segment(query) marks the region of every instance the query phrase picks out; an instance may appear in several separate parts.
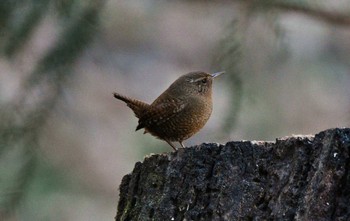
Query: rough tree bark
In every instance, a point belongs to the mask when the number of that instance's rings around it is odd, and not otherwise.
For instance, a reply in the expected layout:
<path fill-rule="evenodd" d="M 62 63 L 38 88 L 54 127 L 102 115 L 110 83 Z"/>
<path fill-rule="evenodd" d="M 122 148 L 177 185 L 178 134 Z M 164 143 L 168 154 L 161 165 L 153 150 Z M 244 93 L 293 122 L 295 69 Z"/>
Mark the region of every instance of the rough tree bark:
<path fill-rule="evenodd" d="M 116 220 L 318 220 L 350 220 L 350 128 L 345 129 L 332 129 L 321 132 L 314 136 L 295 136 L 278 139 L 274 142 L 247 141 L 229 142 L 225 145 L 215 144 L 206 144 L 179 150 L 173 153 L 152 155 L 146 158 L 143 163 L 137 162 L 133 171 L 124 177 L 120 186 L 120 196 Z"/>

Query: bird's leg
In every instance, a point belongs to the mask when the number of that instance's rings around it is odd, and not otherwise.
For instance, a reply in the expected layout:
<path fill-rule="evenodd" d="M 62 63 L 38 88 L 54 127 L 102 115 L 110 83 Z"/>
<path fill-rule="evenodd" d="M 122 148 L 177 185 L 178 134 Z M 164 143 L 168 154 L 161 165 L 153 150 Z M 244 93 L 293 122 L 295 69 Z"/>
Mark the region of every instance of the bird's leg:
<path fill-rule="evenodd" d="M 176 152 L 177 150 L 178 149 L 174 146 L 175 145 L 170 142 L 171 141 L 166 140 L 165 140 Z"/>
<path fill-rule="evenodd" d="M 184 143 L 183 145 L 183 141 L 179 141 L 179 142 L 183 149 L 184 147 L 185 149 Z"/>

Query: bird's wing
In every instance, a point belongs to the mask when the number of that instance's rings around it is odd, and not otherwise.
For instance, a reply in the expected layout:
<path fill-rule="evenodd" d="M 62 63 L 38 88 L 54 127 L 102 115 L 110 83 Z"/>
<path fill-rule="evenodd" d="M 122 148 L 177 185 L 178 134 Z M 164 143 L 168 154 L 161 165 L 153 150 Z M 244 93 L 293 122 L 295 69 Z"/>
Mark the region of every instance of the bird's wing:
<path fill-rule="evenodd" d="M 173 117 L 175 115 L 183 110 L 186 106 L 184 102 L 182 100 L 178 99 L 167 99 L 158 104 L 151 105 L 149 109 L 140 117 L 138 126 L 137 126 L 136 130 L 143 128 L 161 124 L 167 121 Z"/>

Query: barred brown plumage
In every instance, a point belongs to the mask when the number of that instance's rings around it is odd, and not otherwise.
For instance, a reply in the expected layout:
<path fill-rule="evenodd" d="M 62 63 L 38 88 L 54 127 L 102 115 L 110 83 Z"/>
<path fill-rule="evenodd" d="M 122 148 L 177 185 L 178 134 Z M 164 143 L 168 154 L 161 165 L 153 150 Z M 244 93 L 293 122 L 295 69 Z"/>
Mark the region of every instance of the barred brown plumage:
<path fill-rule="evenodd" d="M 178 150 L 172 142 L 173 141 L 178 141 L 184 148 L 183 141 L 194 135 L 196 133 L 203 127 L 210 117 L 212 110 L 212 82 L 214 78 L 225 72 L 220 72 L 213 74 L 198 71 L 196 72 L 191 72 L 180 77 L 165 90 L 152 104 L 148 104 L 139 100 L 131 98 L 115 93 L 114 92 L 114 97 L 125 102 L 133 111 L 139 120 L 136 129 L 137 130 L 144 128 L 145 131 L 156 137 L 165 141 L 175 150 Z"/>

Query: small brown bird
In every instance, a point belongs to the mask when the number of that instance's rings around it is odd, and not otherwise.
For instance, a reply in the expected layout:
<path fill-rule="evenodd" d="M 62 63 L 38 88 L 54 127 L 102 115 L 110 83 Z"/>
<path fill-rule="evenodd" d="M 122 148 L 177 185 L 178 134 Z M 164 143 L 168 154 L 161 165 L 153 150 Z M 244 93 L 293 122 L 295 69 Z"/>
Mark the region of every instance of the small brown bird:
<path fill-rule="evenodd" d="M 214 78 L 224 73 L 225 72 L 220 72 L 212 74 L 205 73 L 205 72 L 198 71 L 196 72 L 191 72 L 180 77 L 176 81 L 170 85 L 168 89 L 161 94 L 152 104 L 148 104 L 139 100 L 124 96 L 114 92 L 114 97 L 125 102 L 133 111 L 138 119 L 139 117 L 138 125 L 135 131 L 144 128 L 145 132 L 165 141 L 175 150 L 177 149 L 172 142 L 177 140 L 184 148 L 183 141 L 187 139 L 199 131 L 203 127 L 210 117 L 212 110 L 212 82 Z"/>

